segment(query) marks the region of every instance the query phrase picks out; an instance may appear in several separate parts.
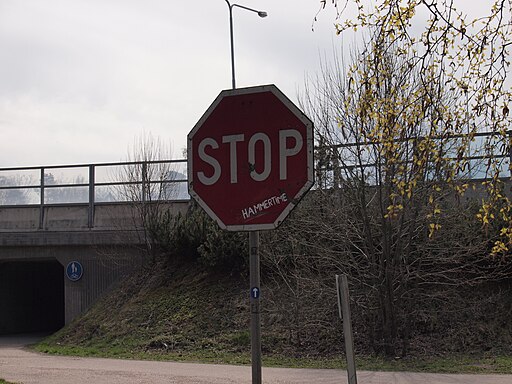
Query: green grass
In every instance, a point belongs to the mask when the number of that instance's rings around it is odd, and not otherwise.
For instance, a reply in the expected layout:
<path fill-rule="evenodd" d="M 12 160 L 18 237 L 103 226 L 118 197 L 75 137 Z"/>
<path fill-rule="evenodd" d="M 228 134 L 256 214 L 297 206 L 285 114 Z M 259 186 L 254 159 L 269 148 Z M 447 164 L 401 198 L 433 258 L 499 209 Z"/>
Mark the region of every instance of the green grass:
<path fill-rule="evenodd" d="M 15 384 L 10 382 L 3 380 L 5 379 L 0 379 L 0 384 Z"/>
<path fill-rule="evenodd" d="M 44 341 L 34 347 L 35 350 L 44 353 L 75 356 L 165 361 L 193 362 L 223 364 L 244 365 L 250 365 L 250 354 L 246 352 L 237 353 L 227 352 L 213 348 L 200 349 L 193 351 L 174 352 L 156 351 L 142 351 L 127 345 L 123 346 L 118 345 L 109 347 L 103 344 L 85 346 L 55 345 Z M 356 365 L 359 370 L 381 371 L 401 371 L 447 373 L 496 374 L 512 374 L 512 356 L 447 356 L 431 358 L 410 358 L 389 360 L 377 357 L 366 356 L 356 358 Z M 346 369 L 346 364 L 344 358 L 298 358 L 276 355 L 267 355 L 263 354 L 263 365 L 269 367 L 313 368 L 322 369 Z"/>
<path fill-rule="evenodd" d="M 244 283 L 232 276 L 214 275 L 193 266 L 187 268 L 165 271 L 164 277 L 154 273 L 134 277 L 109 295 L 104 296 L 92 309 L 60 331 L 33 347 L 37 351 L 50 354 L 127 359 L 156 360 L 244 365 L 250 365 L 250 338 L 247 321 L 249 311 Z M 359 370 L 432 372 L 445 373 L 490 373 L 512 374 L 512 356 L 480 355 L 446 355 L 435 357 L 422 356 L 399 359 L 386 359 L 370 356 L 358 356 L 355 361 Z M 262 334 L 262 346 L 272 346 L 263 353 L 263 365 L 269 367 L 281 367 L 337 369 L 346 368 L 345 360 L 339 355 L 332 357 L 299 358 L 295 356 L 317 356 L 316 350 L 300 350 L 289 348 L 287 337 L 277 331 L 268 330 Z"/>
<path fill-rule="evenodd" d="M 359 363 L 360 369 L 384 371 L 405 371 L 420 372 L 449 373 L 454 374 L 458 373 L 479 374 L 512 374 L 512 356 L 480 356 L 458 355 L 447 355 L 447 356 L 428 358 L 411 358 L 391 360 L 387 360 L 380 358 L 365 358 L 359 359 Z"/>

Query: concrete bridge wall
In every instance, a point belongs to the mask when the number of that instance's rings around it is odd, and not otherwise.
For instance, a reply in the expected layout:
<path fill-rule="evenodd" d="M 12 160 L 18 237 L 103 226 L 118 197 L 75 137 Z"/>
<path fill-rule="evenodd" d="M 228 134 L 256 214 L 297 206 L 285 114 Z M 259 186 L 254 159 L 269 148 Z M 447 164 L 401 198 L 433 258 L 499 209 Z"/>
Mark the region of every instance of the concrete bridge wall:
<path fill-rule="evenodd" d="M 5 232 L 46 231 L 56 231 L 60 232 L 68 230 L 81 231 L 92 229 L 114 231 L 135 229 L 140 227 L 139 212 L 141 205 L 125 203 L 97 203 L 93 205 L 85 204 L 69 204 L 13 206 L 0 206 L 0 235 Z M 188 206 L 189 201 L 179 201 L 175 202 L 159 203 L 159 209 L 168 210 L 172 213 L 185 212 Z M 150 205 L 155 203 L 147 203 Z"/>
<path fill-rule="evenodd" d="M 136 209 L 129 204 L 100 204 L 94 207 L 94 226 L 90 228 L 89 207 L 85 205 L 46 206 L 42 212 L 38 206 L 0 207 L 0 334 L 7 333 L 37 331 L 53 331 L 68 323 L 86 310 L 114 284 L 141 265 L 145 257 L 144 241 L 138 222 Z M 83 277 L 77 281 L 72 281 L 65 276 L 65 269 L 71 261 L 78 261 L 83 267 Z M 169 209 L 172 213 L 185 212 L 189 202 L 167 203 L 162 209 Z M 55 313 L 54 317 L 47 312 Z"/>

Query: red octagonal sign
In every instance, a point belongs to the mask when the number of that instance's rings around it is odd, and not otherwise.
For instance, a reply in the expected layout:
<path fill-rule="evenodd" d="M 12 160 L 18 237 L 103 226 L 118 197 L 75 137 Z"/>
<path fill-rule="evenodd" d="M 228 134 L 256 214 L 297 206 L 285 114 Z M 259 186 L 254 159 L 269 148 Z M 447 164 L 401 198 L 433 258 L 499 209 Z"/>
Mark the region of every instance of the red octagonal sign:
<path fill-rule="evenodd" d="M 273 229 L 279 225 L 313 184 L 313 124 L 275 85 L 267 85 L 255 87 L 222 91 L 188 135 L 188 169 L 189 193 L 222 228 L 235 231 Z"/>

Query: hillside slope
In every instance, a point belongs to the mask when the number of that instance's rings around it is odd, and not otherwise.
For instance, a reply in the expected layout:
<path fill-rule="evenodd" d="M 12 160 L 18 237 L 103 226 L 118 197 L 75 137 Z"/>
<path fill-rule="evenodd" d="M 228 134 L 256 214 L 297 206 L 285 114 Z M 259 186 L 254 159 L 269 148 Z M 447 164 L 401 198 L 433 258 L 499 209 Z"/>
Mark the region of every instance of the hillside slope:
<path fill-rule="evenodd" d="M 42 352 L 145 359 L 160 359 L 245 364 L 250 364 L 248 276 L 217 271 L 205 267 L 196 262 L 180 263 L 159 262 L 122 281 L 81 317 L 40 344 L 36 349 Z M 300 307 L 292 305 L 285 288 L 265 279 L 264 273 L 263 291 L 262 344 L 263 355 L 267 365 L 281 365 L 327 367 L 341 367 L 343 352 L 341 325 L 334 300 L 317 297 L 316 303 L 312 298 L 304 297 L 299 301 Z M 454 316 L 453 323 L 442 332 L 417 333 L 411 340 L 411 354 L 406 358 L 386 360 L 371 357 L 371 350 L 364 347 L 367 340 L 357 309 L 353 314 L 358 363 L 367 369 L 422 370 L 452 372 L 473 371 L 475 364 L 480 366 L 482 361 L 486 362 L 482 372 L 511 372 L 509 358 L 503 363 L 499 358 L 508 348 L 498 347 L 510 337 L 509 326 L 493 324 L 474 316 L 463 321 Z M 308 318 L 308 314 L 321 312 L 322 308 L 331 308 L 333 321 L 317 322 L 322 316 Z M 496 351 L 489 350 L 490 339 L 495 340 Z M 453 348 L 456 343 L 465 344 L 464 348 Z M 495 331 L 494 337 L 489 338 L 491 329 Z M 465 357 L 457 363 L 454 358 Z M 432 369 L 424 362 L 432 362 Z M 486 345 L 480 343 L 486 338 Z M 299 310 L 295 315 L 290 313 Z"/>
<path fill-rule="evenodd" d="M 86 351 L 92 355 L 101 355 L 103 348 L 113 349 L 120 355 L 139 355 L 148 354 L 155 358 L 159 356 L 172 354 L 174 358 L 201 351 L 201 356 L 214 358 L 220 354 L 242 354 L 249 351 L 249 311 L 244 288 L 245 280 L 244 276 L 232 276 L 208 271 L 195 264 L 175 266 L 163 262 L 157 264 L 134 275 L 119 284 L 84 315 L 45 341 L 44 345 L 49 349 L 53 345 L 66 346 L 71 349 Z"/>

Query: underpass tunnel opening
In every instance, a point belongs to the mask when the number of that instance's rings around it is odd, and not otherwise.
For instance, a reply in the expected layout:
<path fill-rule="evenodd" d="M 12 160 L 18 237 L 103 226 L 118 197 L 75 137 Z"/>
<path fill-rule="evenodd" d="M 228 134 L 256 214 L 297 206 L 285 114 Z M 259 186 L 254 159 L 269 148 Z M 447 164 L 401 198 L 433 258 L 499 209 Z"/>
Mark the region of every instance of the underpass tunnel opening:
<path fill-rule="evenodd" d="M 64 281 L 64 268 L 57 260 L 47 260 L 43 261 L 16 261 L 0 262 L 0 334 L 9 334 L 39 332 L 53 332 L 63 327 L 65 322 Z"/>

